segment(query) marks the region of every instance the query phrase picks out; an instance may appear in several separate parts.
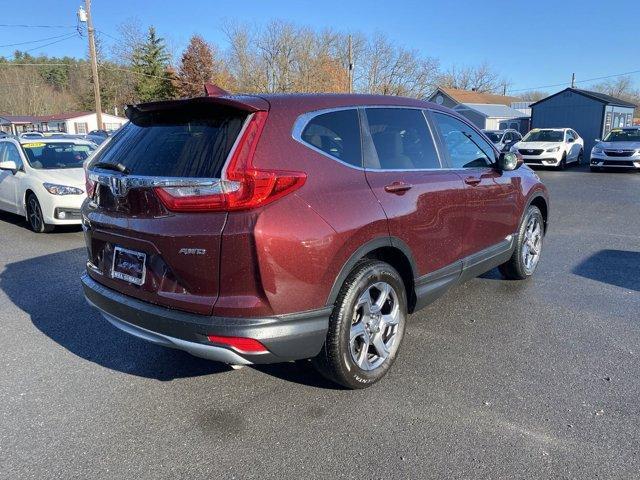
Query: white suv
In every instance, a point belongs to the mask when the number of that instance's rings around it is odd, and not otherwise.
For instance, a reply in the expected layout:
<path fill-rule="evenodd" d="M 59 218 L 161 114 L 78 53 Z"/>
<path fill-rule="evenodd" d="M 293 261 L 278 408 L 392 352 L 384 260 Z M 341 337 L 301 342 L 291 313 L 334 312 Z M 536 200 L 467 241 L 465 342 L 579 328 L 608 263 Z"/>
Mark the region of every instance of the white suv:
<path fill-rule="evenodd" d="M 95 144 L 84 140 L 74 139 L 24 138 L 18 139 L 7 137 L 0 139 L 0 209 L 16 214 L 25 216 L 32 230 L 39 233 L 52 230 L 55 225 L 81 224 L 80 208 L 86 196 L 83 163 L 96 148 Z"/>
<path fill-rule="evenodd" d="M 558 167 L 560 169 L 564 169 L 568 163 L 572 163 L 581 164 L 584 156 L 584 141 L 575 131 L 569 128 L 544 128 L 544 129 L 532 129 L 522 140 L 511 147 L 512 152 L 518 151 L 523 157 L 525 163 L 531 165 L 537 165 Z"/>

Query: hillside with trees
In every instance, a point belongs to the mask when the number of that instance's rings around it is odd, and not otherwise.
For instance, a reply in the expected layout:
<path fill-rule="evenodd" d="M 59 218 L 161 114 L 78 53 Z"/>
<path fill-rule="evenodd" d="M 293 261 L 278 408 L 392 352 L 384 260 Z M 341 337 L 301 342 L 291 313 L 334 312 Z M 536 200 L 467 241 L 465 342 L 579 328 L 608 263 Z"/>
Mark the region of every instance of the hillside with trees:
<path fill-rule="evenodd" d="M 320 31 L 281 21 L 273 21 L 260 28 L 230 23 L 222 27 L 227 41 L 222 45 L 213 45 L 200 35 L 194 35 L 183 52 L 173 58 L 165 40 L 152 26 L 144 29 L 134 22 L 121 25 L 108 52 L 98 32 L 99 72 L 103 109 L 108 112 L 120 112 L 127 103 L 202 95 L 204 83 L 210 82 L 232 92 L 348 92 L 348 34 L 328 29 Z M 510 82 L 486 63 L 471 66 L 455 65 L 443 70 L 439 60 L 396 44 L 383 34 L 352 34 L 353 88 L 355 92 L 425 97 L 439 85 L 495 93 L 507 92 Z M 68 111 L 93 109 L 93 90 L 90 65 L 86 58 L 35 56 L 17 50 L 11 58 L 0 58 L 0 112 L 8 114 L 24 114 L 39 115 Z M 592 86 L 593 88 L 640 104 L 640 95 L 630 78 L 621 78 Z M 526 92 L 521 95 L 523 99 L 540 99 L 546 92 Z"/>

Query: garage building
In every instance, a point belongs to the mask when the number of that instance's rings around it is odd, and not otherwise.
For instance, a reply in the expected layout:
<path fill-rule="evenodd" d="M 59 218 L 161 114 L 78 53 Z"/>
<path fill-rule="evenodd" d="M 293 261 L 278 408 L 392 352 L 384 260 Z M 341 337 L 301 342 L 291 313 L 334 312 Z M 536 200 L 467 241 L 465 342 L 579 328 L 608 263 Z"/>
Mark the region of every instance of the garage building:
<path fill-rule="evenodd" d="M 601 139 L 613 128 L 632 125 L 636 105 L 632 103 L 601 93 L 573 88 L 568 88 L 545 98 L 531 105 L 531 118 L 532 128 L 558 128 L 565 127 L 574 129 L 584 140 L 584 151 L 587 156 L 595 143 L 595 139 Z"/>

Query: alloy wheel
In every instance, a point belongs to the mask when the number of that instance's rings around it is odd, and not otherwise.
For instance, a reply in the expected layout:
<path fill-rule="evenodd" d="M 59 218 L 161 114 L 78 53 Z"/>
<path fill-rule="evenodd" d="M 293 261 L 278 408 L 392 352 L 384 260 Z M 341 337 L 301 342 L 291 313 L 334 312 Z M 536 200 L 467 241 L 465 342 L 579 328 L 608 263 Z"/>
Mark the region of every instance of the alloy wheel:
<path fill-rule="evenodd" d="M 397 293 L 391 285 L 385 282 L 378 282 L 369 286 L 359 298 L 356 304 L 351 326 L 349 347 L 353 361 L 363 370 L 373 370 L 379 367 L 394 351 L 397 347 L 396 342 L 398 335 L 398 327 L 402 317 Z"/>
<path fill-rule="evenodd" d="M 542 246 L 542 226 L 538 216 L 532 215 L 528 220 L 524 238 L 524 242 L 522 248 L 522 260 L 525 268 L 528 274 L 531 274 L 535 269 L 539 260 Z"/>
<path fill-rule="evenodd" d="M 29 207 L 28 210 L 28 217 L 31 228 L 36 232 L 39 232 L 42 228 L 43 223 L 42 214 L 39 204 L 35 196 L 32 195 L 29 199 L 28 203 Z"/>

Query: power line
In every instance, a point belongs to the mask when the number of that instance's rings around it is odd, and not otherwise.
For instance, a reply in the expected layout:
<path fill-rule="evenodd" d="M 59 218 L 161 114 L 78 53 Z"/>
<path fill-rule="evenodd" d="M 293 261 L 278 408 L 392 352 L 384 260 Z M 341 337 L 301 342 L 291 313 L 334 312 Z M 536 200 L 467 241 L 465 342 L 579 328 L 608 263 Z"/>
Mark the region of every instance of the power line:
<path fill-rule="evenodd" d="M 65 37 L 55 41 L 41 45 L 38 46 L 27 50 L 22 51 L 22 53 L 26 53 L 42 48 L 55 44 L 59 43 L 66 40 L 76 37 L 77 33 L 73 33 Z"/>
<path fill-rule="evenodd" d="M 106 32 L 101 30 L 95 29 L 95 31 L 112 39 L 118 41 L 120 41 L 120 39 L 119 39 L 113 35 L 110 34 Z"/>
<path fill-rule="evenodd" d="M 585 83 L 600 80 L 618 77 L 623 76 L 631 75 L 640 73 L 640 69 L 632 71 L 621 73 L 590 78 L 588 79 L 578 80 L 573 83 Z M 511 93 L 524 91 L 539 90 L 543 89 L 563 86 L 572 84 L 570 82 L 564 82 L 562 83 L 533 87 L 511 90 L 508 91 Z"/>
<path fill-rule="evenodd" d="M 0 24 L 0 27 L 5 27 L 28 28 L 71 28 L 75 29 L 76 27 L 77 26 L 65 25 L 38 25 L 18 24 Z"/>
<path fill-rule="evenodd" d="M 10 44 L 0 45 L 0 48 L 17 46 L 22 45 L 34 43 L 37 43 L 49 40 L 56 39 L 70 35 L 67 33 L 64 34 L 50 37 L 46 37 L 41 39 L 22 42 Z"/>

